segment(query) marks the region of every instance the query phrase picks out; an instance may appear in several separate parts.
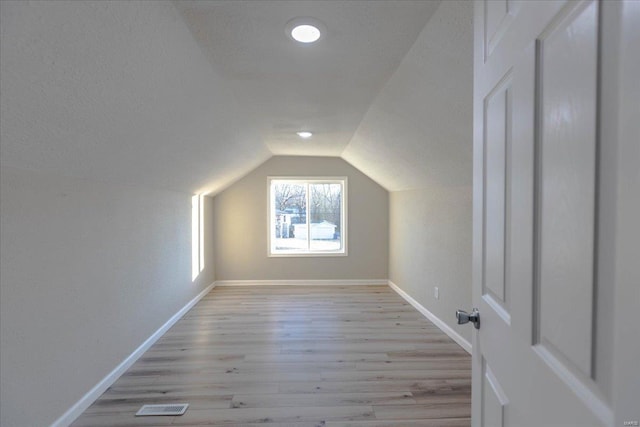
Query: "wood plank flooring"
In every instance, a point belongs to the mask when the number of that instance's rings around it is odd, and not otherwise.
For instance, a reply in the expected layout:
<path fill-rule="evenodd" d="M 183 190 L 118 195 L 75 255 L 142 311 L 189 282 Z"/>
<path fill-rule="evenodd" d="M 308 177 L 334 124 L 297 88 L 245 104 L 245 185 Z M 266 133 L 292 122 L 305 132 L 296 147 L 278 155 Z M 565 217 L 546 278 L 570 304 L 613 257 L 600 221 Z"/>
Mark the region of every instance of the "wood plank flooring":
<path fill-rule="evenodd" d="M 386 286 L 262 286 L 258 287 L 218 287 L 205 297 L 172 328 L 78 419 L 72 426 L 197 426 L 334 427 L 466 427 L 470 425 L 471 364 L 469 355 L 454 342 Z M 135 412 L 144 404 L 184 403 L 191 404 L 185 415 L 174 417 L 134 417 Z"/>

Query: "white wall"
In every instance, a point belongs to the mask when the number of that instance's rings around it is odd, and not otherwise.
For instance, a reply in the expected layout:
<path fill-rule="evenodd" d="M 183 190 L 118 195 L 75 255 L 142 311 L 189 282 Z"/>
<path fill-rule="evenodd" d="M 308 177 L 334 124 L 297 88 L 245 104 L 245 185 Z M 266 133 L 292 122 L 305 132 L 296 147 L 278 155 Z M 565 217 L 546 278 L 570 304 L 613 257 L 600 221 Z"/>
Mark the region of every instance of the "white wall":
<path fill-rule="evenodd" d="M 202 52 L 172 2 L 1 1 L 0 6 L 0 124 L 1 177 L 0 186 L 1 245 L 0 260 L 0 424 L 4 427 L 50 425 L 209 283 L 214 280 L 212 261 L 194 284 L 191 280 L 191 191 L 220 189 L 269 157 L 254 128 L 248 127 L 231 91 Z M 211 226 L 211 199 L 207 199 L 207 226 Z M 212 244 L 209 238 L 207 259 L 212 260 Z"/>
<path fill-rule="evenodd" d="M 0 374 L 1 378 L 0 423 L 3 427 L 45 426 L 56 420 L 156 330 L 214 279 L 211 233 L 206 231 L 206 267 L 195 282 L 191 282 L 191 194 L 154 190 L 142 187 L 122 186 L 28 171 L 2 166 L 0 180 L 0 297 Z M 212 199 L 206 198 L 205 230 L 210 230 L 212 222 Z"/>
<path fill-rule="evenodd" d="M 390 248 L 389 279 L 468 340 L 471 336 L 471 327 L 457 325 L 454 314 L 457 308 L 471 309 L 472 163 L 473 2 L 448 0 L 441 3 L 398 68 L 375 100 L 343 156 L 348 161 L 365 172 L 390 191 Z M 440 299 L 434 299 L 434 286 L 440 287 Z"/>
<path fill-rule="evenodd" d="M 341 158 L 321 157 L 275 156 L 270 159 L 258 168 L 214 198 L 214 218 L 216 265 L 216 280 L 299 280 L 388 279 L 388 192 Z M 328 257 L 268 257 L 268 209 L 267 176 L 348 176 L 348 236 L 348 256 Z"/>

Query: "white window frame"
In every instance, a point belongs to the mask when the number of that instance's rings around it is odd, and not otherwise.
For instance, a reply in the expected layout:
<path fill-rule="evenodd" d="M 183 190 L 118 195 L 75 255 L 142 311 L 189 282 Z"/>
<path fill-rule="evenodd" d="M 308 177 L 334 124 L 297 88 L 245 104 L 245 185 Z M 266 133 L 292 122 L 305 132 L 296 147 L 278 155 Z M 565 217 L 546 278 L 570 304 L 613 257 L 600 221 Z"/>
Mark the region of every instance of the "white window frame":
<path fill-rule="evenodd" d="M 347 247 L 348 233 L 347 222 L 348 180 L 346 176 L 277 176 L 267 176 L 267 206 L 268 212 L 267 216 L 268 254 L 269 257 L 327 257 L 348 256 Z M 341 249 L 336 251 L 308 250 L 303 251 L 293 250 L 275 250 L 275 229 L 273 225 L 275 222 L 275 197 L 272 196 L 272 181 L 285 181 L 295 184 L 303 184 L 326 183 L 339 184 L 342 186 L 341 197 L 341 228 L 340 232 L 341 242 Z M 311 242 L 310 237 L 311 228 L 309 225 L 310 218 L 309 191 L 306 191 L 306 198 L 307 214 L 306 212 L 308 236 L 307 240 L 309 247 Z"/>

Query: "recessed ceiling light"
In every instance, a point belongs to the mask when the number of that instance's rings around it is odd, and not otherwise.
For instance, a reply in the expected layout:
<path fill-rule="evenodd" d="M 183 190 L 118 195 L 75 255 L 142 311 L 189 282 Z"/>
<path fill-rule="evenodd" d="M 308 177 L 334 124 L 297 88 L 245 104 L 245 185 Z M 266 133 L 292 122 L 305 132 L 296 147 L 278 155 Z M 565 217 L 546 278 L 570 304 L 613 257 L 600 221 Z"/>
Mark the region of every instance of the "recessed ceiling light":
<path fill-rule="evenodd" d="M 304 139 L 308 139 L 313 135 L 312 132 L 306 131 L 300 131 L 296 133 L 298 136 Z"/>
<path fill-rule="evenodd" d="M 291 36 L 297 41 L 303 43 L 311 43 L 317 41 L 320 37 L 321 34 L 319 29 L 312 25 L 306 24 L 302 24 L 293 28 L 291 32 Z"/>
<path fill-rule="evenodd" d="M 326 32 L 326 28 L 322 22 L 317 19 L 310 17 L 296 17 L 287 22 L 285 29 L 287 34 L 291 39 L 304 44 L 312 43 L 318 41 Z"/>

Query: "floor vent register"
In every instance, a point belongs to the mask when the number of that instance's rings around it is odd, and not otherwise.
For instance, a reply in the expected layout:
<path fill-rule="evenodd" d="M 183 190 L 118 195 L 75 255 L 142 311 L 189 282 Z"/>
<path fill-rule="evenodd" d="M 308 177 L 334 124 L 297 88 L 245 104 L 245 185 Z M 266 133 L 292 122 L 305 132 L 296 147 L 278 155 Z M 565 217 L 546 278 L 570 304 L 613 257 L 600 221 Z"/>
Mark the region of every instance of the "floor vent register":
<path fill-rule="evenodd" d="M 174 404 L 165 404 L 143 405 L 140 409 L 136 414 L 136 416 L 174 416 L 183 415 L 186 411 L 189 405 L 190 404 L 184 403 L 178 403 Z"/>

